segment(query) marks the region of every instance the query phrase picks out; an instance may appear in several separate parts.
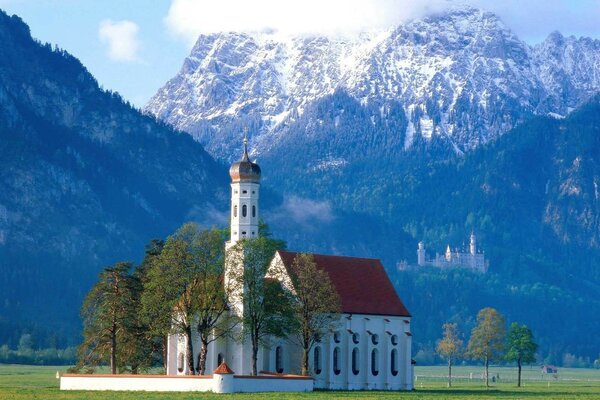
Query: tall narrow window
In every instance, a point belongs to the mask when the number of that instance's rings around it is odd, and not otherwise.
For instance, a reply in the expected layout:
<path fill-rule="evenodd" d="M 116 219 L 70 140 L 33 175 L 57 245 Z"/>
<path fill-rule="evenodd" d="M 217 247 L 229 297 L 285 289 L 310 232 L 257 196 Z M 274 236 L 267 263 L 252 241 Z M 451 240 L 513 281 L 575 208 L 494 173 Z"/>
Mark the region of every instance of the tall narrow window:
<path fill-rule="evenodd" d="M 341 366 L 340 353 L 340 349 L 339 347 L 335 347 L 333 353 L 333 371 L 335 375 L 339 375 L 341 371 L 340 364 Z"/>
<path fill-rule="evenodd" d="M 247 205 L 244 204 L 242 207 L 242 217 L 246 217 L 247 215 Z"/>
<path fill-rule="evenodd" d="M 275 356 L 275 368 L 277 373 L 282 373 L 283 371 L 282 349 L 281 345 L 276 347 Z"/>
<path fill-rule="evenodd" d="M 221 353 L 220 352 L 217 356 L 217 366 L 219 366 L 223 363 L 224 357 L 223 359 L 223 354 Z"/>
<path fill-rule="evenodd" d="M 393 349 L 391 353 L 390 362 L 391 360 L 391 373 L 394 377 L 395 376 L 398 374 L 398 368 L 397 353 L 397 349 Z"/>
<path fill-rule="evenodd" d="M 360 363 L 359 356 L 359 352 L 358 348 L 354 348 L 352 352 L 352 371 L 354 375 L 358 375 L 360 371 L 359 366 L 359 361 Z"/>
<path fill-rule="evenodd" d="M 373 349 L 371 353 L 371 372 L 373 376 L 377 376 L 379 372 L 379 367 L 378 362 L 379 364 L 378 355 L 378 351 L 377 349 Z"/>
<path fill-rule="evenodd" d="M 184 368 L 184 355 L 183 353 L 179 353 L 178 355 L 177 362 L 177 367 L 179 373 L 183 372 Z"/>
<path fill-rule="evenodd" d="M 256 207 L 254 204 L 252 207 L 252 217 L 256 217 Z"/>
<path fill-rule="evenodd" d="M 234 205 L 233 212 L 233 216 L 236 217 L 237 217 L 238 211 L 238 206 L 236 205 Z"/>
<path fill-rule="evenodd" d="M 313 356 L 314 370 L 315 374 L 318 375 L 321 373 L 321 348 L 318 346 L 314 348 Z"/>

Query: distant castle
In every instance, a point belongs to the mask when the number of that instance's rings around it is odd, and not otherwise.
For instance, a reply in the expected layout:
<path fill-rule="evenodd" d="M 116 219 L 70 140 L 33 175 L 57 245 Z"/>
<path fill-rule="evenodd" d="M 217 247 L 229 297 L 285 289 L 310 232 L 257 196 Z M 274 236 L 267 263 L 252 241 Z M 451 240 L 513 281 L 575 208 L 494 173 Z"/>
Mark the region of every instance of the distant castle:
<path fill-rule="evenodd" d="M 448 244 L 445 254 L 436 254 L 435 258 L 428 260 L 423 241 L 418 243 L 417 256 L 417 262 L 418 266 L 428 266 L 442 269 L 457 268 L 461 268 L 468 269 L 475 272 L 486 273 L 489 266 L 489 261 L 485 259 L 485 253 L 477 250 L 476 237 L 473 232 L 470 237 L 469 249 L 457 249 L 452 250 Z"/>

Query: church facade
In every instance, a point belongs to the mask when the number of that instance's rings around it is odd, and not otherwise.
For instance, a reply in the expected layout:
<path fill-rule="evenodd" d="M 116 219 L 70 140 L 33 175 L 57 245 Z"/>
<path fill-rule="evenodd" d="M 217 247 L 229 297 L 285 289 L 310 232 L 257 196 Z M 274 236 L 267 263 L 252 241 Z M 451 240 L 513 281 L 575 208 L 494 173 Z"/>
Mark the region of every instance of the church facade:
<path fill-rule="evenodd" d="M 327 272 L 341 300 L 341 313 L 338 321 L 334 321 L 331 331 L 312 347 L 309 358 L 310 371 L 316 388 L 360 390 L 365 389 L 392 390 L 409 390 L 413 389 L 411 315 L 400 299 L 379 260 L 373 259 L 313 254 L 317 267 Z M 231 238 L 224 246 L 228 249 L 240 240 L 258 237 L 259 207 L 260 167 L 249 160 L 245 138 L 242 159 L 231 166 Z M 290 340 L 274 338 L 259 350 L 257 363 L 259 374 L 296 374 L 300 372 L 301 360 L 301 348 Z M 229 338 L 221 338 L 210 343 L 208 347 L 206 370 L 211 371 L 224 362 L 237 374 L 248 376 L 251 372 L 251 345 L 249 340 L 243 342 Z M 167 375 L 181 375 L 189 373 L 186 363 L 186 339 L 184 335 L 172 335 L 168 338 Z M 273 259 L 267 277 L 279 280 L 283 287 L 289 287 L 291 266 L 297 253 L 278 250 Z M 197 336 L 192 336 L 195 367 L 198 361 L 200 342 Z M 230 312 L 243 312 L 242 308 L 236 306 L 240 299 L 230 299 Z M 226 262 L 225 276 L 228 269 L 242 267 Z"/>

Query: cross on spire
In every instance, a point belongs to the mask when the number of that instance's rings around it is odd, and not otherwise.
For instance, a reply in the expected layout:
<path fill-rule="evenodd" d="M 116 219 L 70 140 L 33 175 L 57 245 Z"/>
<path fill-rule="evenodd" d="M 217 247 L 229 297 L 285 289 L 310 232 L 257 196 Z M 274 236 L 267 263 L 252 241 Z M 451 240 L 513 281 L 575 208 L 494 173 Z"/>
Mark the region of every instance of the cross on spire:
<path fill-rule="evenodd" d="M 244 127 L 244 131 L 243 148 L 243 152 L 242 161 L 247 161 L 249 160 L 247 148 L 248 140 L 248 126 Z"/>

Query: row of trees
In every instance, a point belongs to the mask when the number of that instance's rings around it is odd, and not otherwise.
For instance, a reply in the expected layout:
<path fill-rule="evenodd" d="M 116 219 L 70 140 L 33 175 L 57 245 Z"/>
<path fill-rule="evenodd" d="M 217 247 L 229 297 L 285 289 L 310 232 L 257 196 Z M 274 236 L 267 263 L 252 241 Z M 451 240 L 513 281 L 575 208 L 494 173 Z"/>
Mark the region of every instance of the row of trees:
<path fill-rule="evenodd" d="M 78 351 L 78 369 L 92 370 L 98 365 L 108 363 L 112 373 L 125 372 L 137 373 L 148 369 L 160 360 L 166 363 L 166 339 L 169 334 L 185 334 L 187 346 L 186 370 L 191 373 L 205 374 L 207 350 L 210 343 L 224 337 L 242 341 L 250 340 L 252 348 L 252 374 L 257 375 L 257 353 L 260 345 L 267 345 L 270 337 L 285 337 L 297 342 L 303 350 L 301 370 L 303 374 L 308 374 L 308 354 L 319 337 L 327 331 L 337 318 L 340 308 L 339 298 L 326 272 L 319 270 L 309 254 L 299 254 L 293 262 L 290 277 L 293 289 L 283 286 L 277 278 L 283 273 L 282 266 L 273 266 L 271 262 L 276 251 L 284 247 L 285 243 L 271 238 L 266 227 L 261 226 L 259 238 L 240 241 L 226 253 L 223 245 L 228 232 L 216 229 L 202 230 L 195 224 L 187 223 L 165 241 L 153 241 L 148 245 L 143 262 L 135 268 L 131 263 L 121 262 L 105 269 L 83 303 L 84 340 Z M 199 359 L 196 371 L 194 367 L 192 335 L 195 331 L 200 339 Z"/>
<path fill-rule="evenodd" d="M 504 317 L 494 308 L 484 308 L 477 314 L 477 324 L 473 329 L 467 347 L 465 348 L 456 323 L 444 323 L 443 328 L 443 338 L 437 342 L 437 353 L 448 361 L 448 386 L 451 387 L 452 377 L 452 365 L 456 360 L 464 357 L 483 361 L 485 369 L 485 385 L 489 387 L 489 362 L 503 360 L 516 362 L 518 367 L 518 386 L 521 387 L 521 377 L 522 365 L 535 362 L 535 353 L 538 346 L 534 341 L 532 331 L 525 325 L 519 325 L 516 321 L 511 324 L 506 334 Z"/>

